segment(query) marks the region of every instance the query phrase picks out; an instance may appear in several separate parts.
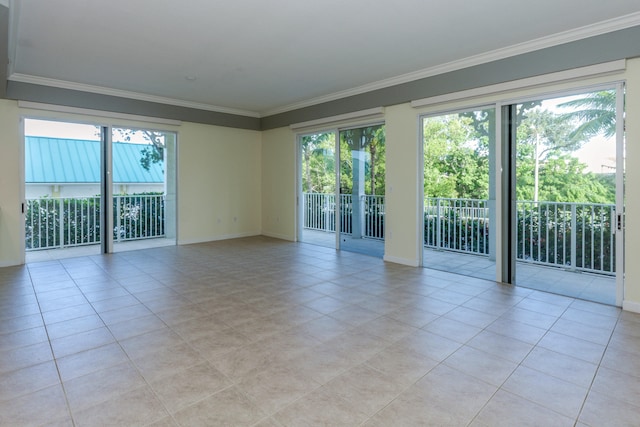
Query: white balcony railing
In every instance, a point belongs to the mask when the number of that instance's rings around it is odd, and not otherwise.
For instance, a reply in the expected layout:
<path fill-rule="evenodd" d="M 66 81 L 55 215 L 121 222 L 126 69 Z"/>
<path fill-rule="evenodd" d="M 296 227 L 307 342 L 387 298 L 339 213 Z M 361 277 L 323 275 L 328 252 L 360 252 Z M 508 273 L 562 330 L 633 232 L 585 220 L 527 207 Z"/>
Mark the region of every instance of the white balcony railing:
<path fill-rule="evenodd" d="M 335 224 L 336 220 L 336 203 L 334 194 L 316 193 L 303 193 L 304 229 L 336 232 Z M 385 196 L 365 195 L 360 197 L 361 209 L 365 216 L 361 222 L 364 228 L 363 237 L 384 240 L 384 234 Z M 353 228 L 353 213 L 352 194 L 340 194 L 340 207 L 341 215 L 339 215 L 341 232 L 345 234 L 352 234 Z"/>
<path fill-rule="evenodd" d="M 615 274 L 615 224 L 616 212 L 614 204 L 599 204 L 520 201 L 516 203 L 517 250 L 518 259 L 535 263 L 556 266 L 562 266 L 571 269 L 607 274 L 611 275 Z"/>
<path fill-rule="evenodd" d="M 48 249 L 95 244 L 100 243 L 100 197 L 54 198 L 27 199 L 25 227 L 26 250 Z M 164 236 L 164 195 L 113 195 L 113 237 L 115 241 L 137 240 Z"/>
<path fill-rule="evenodd" d="M 428 247 L 484 255 L 489 255 L 489 211 L 486 200 L 468 199 L 434 198 L 426 198 L 424 206 L 424 245 Z"/>
<path fill-rule="evenodd" d="M 608 204 L 569 203 L 518 201 L 516 205 L 517 259 L 525 262 L 610 275 L 615 274 L 615 205 Z M 490 223 L 488 201 L 476 199 L 426 198 L 424 205 L 424 245 L 429 248 L 488 256 L 490 249 Z M 314 230 L 335 231 L 335 196 L 331 194 L 304 193 L 304 228 Z M 365 224 L 364 237 L 384 239 L 384 196 L 364 196 L 364 219 L 359 220 Z M 350 195 L 341 195 L 341 231 L 351 235 L 353 220 L 353 208 Z"/>

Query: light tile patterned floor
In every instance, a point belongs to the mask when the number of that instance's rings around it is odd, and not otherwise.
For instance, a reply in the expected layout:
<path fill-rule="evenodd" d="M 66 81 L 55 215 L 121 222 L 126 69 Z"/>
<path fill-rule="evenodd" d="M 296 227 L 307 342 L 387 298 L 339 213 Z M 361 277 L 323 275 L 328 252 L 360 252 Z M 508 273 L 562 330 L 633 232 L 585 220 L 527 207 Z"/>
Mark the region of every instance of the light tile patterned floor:
<path fill-rule="evenodd" d="M 522 287 L 612 305 L 616 305 L 616 281 L 615 276 L 575 271 L 521 261 L 517 261 L 516 266 L 516 283 Z M 425 247 L 423 254 L 423 265 L 428 268 L 489 280 L 494 280 L 496 276 L 496 264 L 488 256 L 467 254 L 462 252 L 447 251 L 437 250 Z M 382 258 L 384 254 L 384 241 L 371 239 L 353 239 L 348 235 L 342 235 L 340 243 L 344 250 Z M 310 230 L 304 230 L 302 236 L 305 242 L 335 248 L 335 233 Z"/>
<path fill-rule="evenodd" d="M 639 425 L 640 404 L 640 316 L 611 307 L 443 272 L 385 263 L 376 258 L 309 245 L 258 237 L 236 240 L 49 261 L 0 270 L 0 425 L 17 426 L 153 425 L 158 426 L 314 426 L 410 426 L 423 425 L 446 426 L 608 426 Z"/>

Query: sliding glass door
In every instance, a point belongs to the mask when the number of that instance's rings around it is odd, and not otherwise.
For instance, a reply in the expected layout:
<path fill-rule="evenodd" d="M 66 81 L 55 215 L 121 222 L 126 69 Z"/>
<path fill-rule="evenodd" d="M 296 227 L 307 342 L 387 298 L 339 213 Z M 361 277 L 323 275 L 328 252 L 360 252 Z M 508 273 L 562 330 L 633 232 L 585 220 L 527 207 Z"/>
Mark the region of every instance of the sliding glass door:
<path fill-rule="evenodd" d="M 112 194 L 113 206 L 113 250 L 118 251 L 175 244 L 176 232 L 176 193 L 175 189 L 176 167 L 175 155 L 176 139 L 175 133 L 144 129 L 112 128 L 112 164 L 113 190 Z"/>
<path fill-rule="evenodd" d="M 609 304 L 621 304 L 622 254 L 624 199 L 624 154 L 621 111 L 623 92 L 621 87 L 614 87 L 563 97 L 538 99 L 509 106 L 515 115 L 512 148 L 515 205 L 511 215 L 512 256 L 515 260 L 514 283 L 521 286 Z"/>
<path fill-rule="evenodd" d="M 298 235 L 298 241 L 326 247 L 335 248 L 337 244 L 336 237 L 336 184 L 337 180 L 336 171 L 336 140 L 334 132 L 324 132 L 300 136 L 299 141 L 299 187 L 298 204 L 299 208 Z"/>
<path fill-rule="evenodd" d="M 175 244 L 176 232 L 176 133 L 147 130 L 120 128 L 55 121 L 25 119 L 25 243 L 27 261 L 33 261 Z"/>
<path fill-rule="evenodd" d="M 495 128 L 495 107 L 435 115 L 421 118 L 424 164 L 423 195 L 423 267 L 453 272 L 479 278 L 496 280 L 496 254 L 495 211 L 496 207 Z"/>
<path fill-rule="evenodd" d="M 339 132 L 340 148 L 340 222 L 340 248 L 352 252 L 357 252 L 382 258 L 384 254 L 385 185 L 385 134 L 383 125 L 346 129 Z"/>
<path fill-rule="evenodd" d="M 624 132 L 623 123 L 624 87 L 620 84 L 562 96 L 537 98 L 502 106 L 500 120 L 496 121 L 496 108 L 482 108 L 421 117 L 424 164 L 423 257 L 423 266 L 479 278 L 502 281 L 520 286 L 618 306 L 622 301 L 624 258 Z M 496 135 L 502 135 L 500 144 L 496 144 Z"/>
<path fill-rule="evenodd" d="M 298 146 L 299 152 L 298 239 L 303 242 L 375 256 L 382 257 L 384 252 L 385 178 L 385 138 L 383 125 L 370 126 L 315 133 L 300 136 Z"/>
<path fill-rule="evenodd" d="M 67 256 L 91 254 L 99 254 L 103 228 L 102 211 L 101 155 L 103 134 L 100 126 L 46 120 L 24 119 L 25 185 L 25 246 L 28 262 L 48 260 L 60 256 L 62 248 Z"/>

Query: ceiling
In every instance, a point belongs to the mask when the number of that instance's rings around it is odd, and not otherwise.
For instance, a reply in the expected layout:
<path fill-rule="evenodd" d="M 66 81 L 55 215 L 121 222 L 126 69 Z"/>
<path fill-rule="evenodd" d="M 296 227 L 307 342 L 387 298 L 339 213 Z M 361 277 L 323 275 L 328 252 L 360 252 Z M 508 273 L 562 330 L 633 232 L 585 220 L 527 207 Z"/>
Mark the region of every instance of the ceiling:
<path fill-rule="evenodd" d="M 186 0 L 181 2 L 150 0 L 58 0 L 54 1 L 10 0 L 9 80 L 34 83 L 260 117 L 420 78 L 545 47 L 640 24 L 640 0 L 540 0 L 525 2 L 509 0 L 396 0 L 392 1 L 346 0 Z"/>

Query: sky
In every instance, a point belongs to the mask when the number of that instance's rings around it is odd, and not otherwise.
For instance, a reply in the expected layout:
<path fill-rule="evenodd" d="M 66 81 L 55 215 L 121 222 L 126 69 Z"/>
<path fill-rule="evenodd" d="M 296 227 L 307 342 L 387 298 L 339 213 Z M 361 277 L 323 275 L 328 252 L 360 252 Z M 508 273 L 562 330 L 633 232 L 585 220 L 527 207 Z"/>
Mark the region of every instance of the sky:
<path fill-rule="evenodd" d="M 607 139 L 601 136 L 597 136 L 587 142 L 578 150 L 573 153 L 583 163 L 588 164 L 585 172 L 602 173 L 611 173 L 615 171 L 616 161 L 616 140 L 615 136 Z M 563 109 L 559 109 L 557 105 L 580 97 L 584 95 L 577 95 L 546 100 L 542 102 L 542 107 L 554 111 L 568 112 L 567 108 Z"/>
<path fill-rule="evenodd" d="M 596 173 L 611 173 L 615 171 L 616 158 L 615 149 L 615 138 L 605 139 L 601 137 L 597 137 L 592 139 L 575 152 L 575 155 L 584 163 L 588 165 L 586 171 Z"/>
<path fill-rule="evenodd" d="M 25 119 L 25 136 L 36 136 L 60 138 L 99 141 L 99 126 L 85 124 L 29 119 Z M 130 143 L 149 144 L 149 142 L 140 134 L 133 133 Z M 119 135 L 115 133 L 115 139 Z M 116 140 L 113 142 L 124 142 Z"/>

